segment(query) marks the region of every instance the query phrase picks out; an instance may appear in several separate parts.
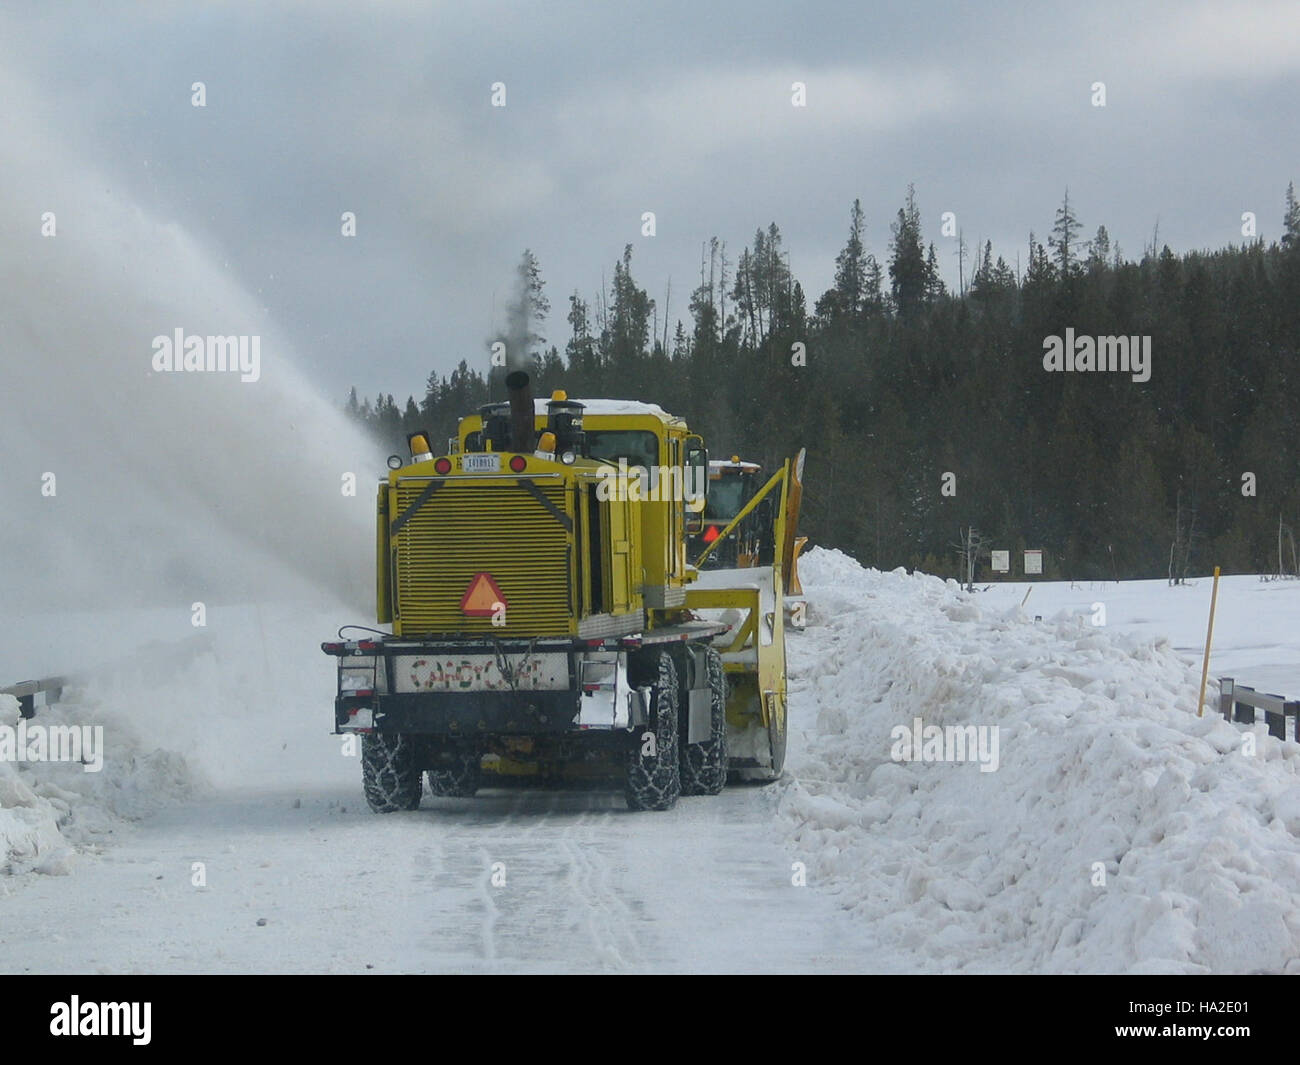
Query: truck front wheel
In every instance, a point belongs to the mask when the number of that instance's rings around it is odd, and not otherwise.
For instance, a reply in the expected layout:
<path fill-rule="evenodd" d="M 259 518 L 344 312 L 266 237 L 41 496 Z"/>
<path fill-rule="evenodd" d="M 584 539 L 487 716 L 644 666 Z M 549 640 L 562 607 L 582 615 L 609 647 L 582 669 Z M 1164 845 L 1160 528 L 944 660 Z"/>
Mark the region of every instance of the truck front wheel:
<path fill-rule="evenodd" d="M 422 767 L 416 740 L 409 735 L 374 732 L 363 736 L 361 756 L 364 794 L 370 809 L 377 814 L 418 809 L 422 794 Z"/>

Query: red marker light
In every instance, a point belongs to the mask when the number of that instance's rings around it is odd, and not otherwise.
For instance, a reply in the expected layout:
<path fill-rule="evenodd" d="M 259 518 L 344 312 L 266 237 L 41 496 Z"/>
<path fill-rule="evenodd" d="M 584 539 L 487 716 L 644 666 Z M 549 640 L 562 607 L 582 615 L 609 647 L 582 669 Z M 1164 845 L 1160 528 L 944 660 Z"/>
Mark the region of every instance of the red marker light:
<path fill-rule="evenodd" d="M 710 525 L 703 534 L 704 543 L 711 544 L 718 538 L 720 530 L 717 526 Z"/>
<path fill-rule="evenodd" d="M 443 457 L 435 460 L 435 471 L 440 475 L 445 475 L 451 473 L 452 465 L 448 458 Z"/>
<path fill-rule="evenodd" d="M 509 466 L 512 471 L 516 473 L 522 473 L 526 468 L 527 463 L 525 457 L 521 455 L 515 455 L 509 461 Z"/>

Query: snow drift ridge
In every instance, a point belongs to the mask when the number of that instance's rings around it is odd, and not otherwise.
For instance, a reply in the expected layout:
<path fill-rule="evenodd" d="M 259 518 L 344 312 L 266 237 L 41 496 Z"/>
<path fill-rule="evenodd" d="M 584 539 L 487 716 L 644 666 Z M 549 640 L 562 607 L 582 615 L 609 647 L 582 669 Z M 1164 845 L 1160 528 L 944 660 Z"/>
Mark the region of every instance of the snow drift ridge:
<path fill-rule="evenodd" d="M 1300 970 L 1300 798 L 1295 787 L 1300 746 L 1260 735 L 1255 756 L 1242 753 L 1243 732 L 1212 713 L 1195 717 L 1199 670 L 1162 639 L 1144 639 L 1093 627 L 1085 618 L 1064 614 L 1036 625 L 1017 609 L 990 613 L 952 582 L 924 575 L 866 570 L 838 551 L 813 550 L 800 564 L 810 604 L 809 630 L 791 641 L 792 726 L 805 729 L 780 806 L 812 881 L 828 884 L 917 970 L 1230 972 Z M 976 765 L 893 761 L 891 730 L 921 717 L 927 725 L 998 726 L 1001 764 L 997 772 L 980 772 Z"/>

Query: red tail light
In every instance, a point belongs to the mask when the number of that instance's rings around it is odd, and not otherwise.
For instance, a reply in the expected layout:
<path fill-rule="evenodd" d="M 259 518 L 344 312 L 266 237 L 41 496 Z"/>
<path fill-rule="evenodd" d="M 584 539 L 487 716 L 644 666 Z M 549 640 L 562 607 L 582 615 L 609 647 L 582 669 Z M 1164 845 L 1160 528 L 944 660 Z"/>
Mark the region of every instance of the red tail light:
<path fill-rule="evenodd" d="M 434 466 L 435 472 L 442 476 L 451 473 L 452 465 L 449 459 L 443 457 L 436 460 Z"/>
<path fill-rule="evenodd" d="M 509 461 L 509 466 L 512 471 L 516 473 L 522 473 L 526 468 L 527 463 L 525 457 L 521 455 L 515 455 Z"/>
<path fill-rule="evenodd" d="M 711 544 L 718 538 L 720 530 L 717 526 L 712 525 L 707 527 L 703 535 L 703 539 L 705 543 Z"/>

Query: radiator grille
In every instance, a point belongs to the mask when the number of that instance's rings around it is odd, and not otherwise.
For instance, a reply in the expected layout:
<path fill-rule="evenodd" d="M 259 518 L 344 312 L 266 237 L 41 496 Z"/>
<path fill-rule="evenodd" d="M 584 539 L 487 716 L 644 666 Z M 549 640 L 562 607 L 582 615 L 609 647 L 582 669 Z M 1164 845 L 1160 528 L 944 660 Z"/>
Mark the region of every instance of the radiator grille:
<path fill-rule="evenodd" d="M 395 613 L 403 635 L 486 634 L 501 636 L 547 636 L 572 634 L 574 626 L 570 589 L 571 535 L 556 514 L 519 483 L 487 484 L 470 481 L 443 481 L 413 513 L 410 509 L 431 482 L 414 481 L 398 483 L 390 514 L 395 522 L 408 515 L 393 539 Z M 461 601 L 479 573 L 489 573 L 501 591 L 506 608 L 504 626 L 494 626 L 491 617 L 470 617 L 461 612 Z M 566 484 L 537 482 L 532 487 L 571 522 L 572 509 Z"/>

